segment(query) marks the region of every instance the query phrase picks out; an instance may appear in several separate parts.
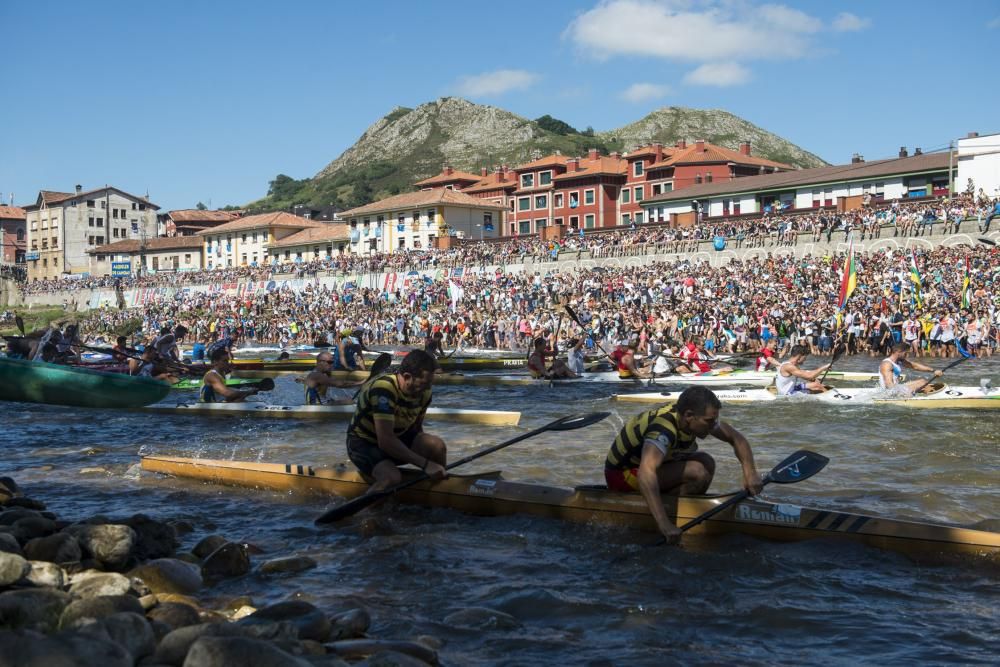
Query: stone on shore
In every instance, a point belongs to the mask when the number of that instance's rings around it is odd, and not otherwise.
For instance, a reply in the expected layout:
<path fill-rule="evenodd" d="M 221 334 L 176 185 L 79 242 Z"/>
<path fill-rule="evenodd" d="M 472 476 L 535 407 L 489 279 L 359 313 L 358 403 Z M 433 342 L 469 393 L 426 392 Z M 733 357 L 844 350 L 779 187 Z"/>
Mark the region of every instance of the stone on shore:
<path fill-rule="evenodd" d="M 227 542 L 207 556 L 202 563 L 202 574 L 207 579 L 222 579 L 246 575 L 251 569 L 249 557 L 245 545 Z"/>
<path fill-rule="evenodd" d="M 30 572 L 26 576 L 27 581 L 36 586 L 62 589 L 66 582 L 67 576 L 64 570 L 56 564 L 43 561 L 29 561 L 31 568 Z"/>
<path fill-rule="evenodd" d="M 200 559 L 204 559 L 219 548 L 228 543 L 227 539 L 219 535 L 209 535 L 199 541 L 197 545 L 192 549 L 192 553 Z"/>
<path fill-rule="evenodd" d="M 22 550 L 19 542 L 13 534 L 4 532 L 0 532 L 0 552 L 22 554 Z"/>
<path fill-rule="evenodd" d="M 134 660 L 125 648 L 109 640 L 79 633 L 63 633 L 47 637 L 34 635 L 26 633 L 0 632 L 0 654 L 3 658 L 3 667 L 132 667 Z"/>
<path fill-rule="evenodd" d="M 363 637 L 369 628 L 371 621 L 369 613 L 364 608 L 356 608 L 338 614 L 331 618 L 332 629 L 330 639 L 337 640 L 353 639 Z"/>
<path fill-rule="evenodd" d="M 310 663 L 304 659 L 298 658 L 265 641 L 240 637 L 202 637 L 192 645 L 182 667 L 228 667 L 232 665 L 245 665 L 255 667 L 309 667 Z"/>
<path fill-rule="evenodd" d="M 263 574 L 283 574 L 296 573 L 317 567 L 318 564 L 316 560 L 307 556 L 291 556 L 267 561 L 260 566 L 259 571 Z"/>
<path fill-rule="evenodd" d="M 59 626 L 60 617 L 73 599 L 70 595 L 59 590 L 41 588 L 10 591 L 0 594 L 0 626 L 8 628 L 22 628 L 47 632 L 55 631 Z"/>
<path fill-rule="evenodd" d="M 151 660 L 153 662 L 181 667 L 190 648 L 197 640 L 203 637 L 230 637 L 241 636 L 245 634 L 242 628 L 233 624 L 225 623 L 204 623 L 202 624 L 182 627 L 174 630 L 165 635 L 160 641 Z"/>
<path fill-rule="evenodd" d="M 64 531 L 76 537 L 82 548 L 103 566 L 112 569 L 122 568 L 128 563 L 137 534 L 128 526 L 116 524 L 103 524 L 99 525 L 85 524 L 78 524 L 69 527 Z"/>
<path fill-rule="evenodd" d="M 142 607 L 137 598 L 131 595 L 115 595 L 75 600 L 70 603 L 63 611 L 59 621 L 60 628 L 65 629 L 92 622 L 122 612 L 129 612 L 141 615 L 144 613 Z"/>
<path fill-rule="evenodd" d="M 76 538 L 69 534 L 61 532 L 47 537 L 37 538 L 29 541 L 24 548 L 24 555 L 28 559 L 62 564 L 81 561 L 82 551 Z"/>
<path fill-rule="evenodd" d="M 150 625 L 144 617 L 138 614 L 126 612 L 111 615 L 95 622 L 83 626 L 76 631 L 80 634 L 102 638 L 106 638 L 124 648 L 132 656 L 133 660 L 138 660 L 153 653 L 156 647 L 154 634 Z"/>
<path fill-rule="evenodd" d="M 30 572 L 31 566 L 29 562 L 21 556 L 13 553 L 0 552 L 0 587 L 10 586 L 20 580 Z"/>
<path fill-rule="evenodd" d="M 43 502 L 27 497 L 13 497 L 3 504 L 5 507 L 10 508 L 18 507 L 40 511 L 46 510 L 46 506 Z"/>
<path fill-rule="evenodd" d="M 163 558 L 150 561 L 132 570 L 129 574 L 142 580 L 152 592 L 158 595 L 162 593 L 174 593 L 184 595 L 191 595 L 200 590 L 203 584 L 202 576 L 198 566 L 175 559 L 169 558 Z"/>
<path fill-rule="evenodd" d="M 143 514 L 136 514 L 121 523 L 132 528 L 137 538 L 133 546 L 132 555 L 140 561 L 159 558 L 171 557 L 179 545 L 176 530 L 168 523 L 155 520 Z"/>
<path fill-rule="evenodd" d="M 33 516 L 20 519 L 12 524 L 13 533 L 20 543 L 25 543 L 32 539 L 49 536 L 57 532 L 59 528 L 56 522 L 50 519 L 40 516 Z"/>
<path fill-rule="evenodd" d="M 438 661 L 437 652 L 420 642 L 383 640 L 357 639 L 330 643 L 326 645 L 327 649 L 336 655 L 346 658 L 361 658 L 385 652 L 393 652 L 403 654 L 428 664 L 436 665 Z"/>
<path fill-rule="evenodd" d="M 69 593 L 82 599 L 106 596 L 124 595 L 130 593 L 131 585 L 129 578 L 117 573 L 92 571 L 88 571 L 71 576 Z"/>
<path fill-rule="evenodd" d="M 298 639 L 309 639 L 324 642 L 330 637 L 332 626 L 326 615 L 310 603 L 301 601 L 285 601 L 262 608 L 237 622 L 242 626 L 254 626 L 262 623 L 285 622 L 290 623 L 295 629 Z"/>
<path fill-rule="evenodd" d="M 146 614 L 148 618 L 162 622 L 174 629 L 200 624 L 202 620 L 197 609 L 191 605 L 177 602 L 162 602 Z"/>
<path fill-rule="evenodd" d="M 0 512 L 0 526 L 11 526 L 19 520 L 30 517 L 41 517 L 41 512 L 25 508 L 14 508 Z"/>

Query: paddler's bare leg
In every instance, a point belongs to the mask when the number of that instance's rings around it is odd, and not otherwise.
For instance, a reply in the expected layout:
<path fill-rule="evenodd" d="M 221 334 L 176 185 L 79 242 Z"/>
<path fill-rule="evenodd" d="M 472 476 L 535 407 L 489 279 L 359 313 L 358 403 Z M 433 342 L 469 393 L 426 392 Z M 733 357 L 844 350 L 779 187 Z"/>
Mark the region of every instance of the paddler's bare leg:
<path fill-rule="evenodd" d="M 669 462 L 661 465 L 657 471 L 658 480 L 661 494 L 670 495 L 697 495 L 706 493 L 714 477 L 715 469 L 715 461 L 710 455 L 704 452 L 695 452 L 683 460 Z"/>

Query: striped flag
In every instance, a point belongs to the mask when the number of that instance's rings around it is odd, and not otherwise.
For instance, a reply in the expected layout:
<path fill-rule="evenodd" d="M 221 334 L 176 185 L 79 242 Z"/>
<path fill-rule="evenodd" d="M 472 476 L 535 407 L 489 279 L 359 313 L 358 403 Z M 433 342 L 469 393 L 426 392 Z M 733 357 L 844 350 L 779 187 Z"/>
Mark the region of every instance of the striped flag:
<path fill-rule="evenodd" d="M 916 302 L 918 308 L 923 308 L 922 298 L 921 294 L 922 288 L 922 278 L 916 263 L 914 251 L 911 248 L 910 255 L 910 265 L 909 269 L 910 273 L 910 279 L 914 286 L 914 295 Z"/>
<path fill-rule="evenodd" d="M 967 309 L 970 307 L 971 303 L 970 295 L 971 277 L 970 257 L 966 257 L 965 268 L 965 272 L 963 280 L 963 284 L 961 294 L 961 307 Z"/>
<path fill-rule="evenodd" d="M 839 293 L 838 304 L 838 309 L 842 311 L 846 306 L 851 294 L 855 291 L 857 284 L 857 278 L 856 267 L 853 249 L 853 240 L 850 241 L 847 258 L 844 266 L 844 270 Z"/>

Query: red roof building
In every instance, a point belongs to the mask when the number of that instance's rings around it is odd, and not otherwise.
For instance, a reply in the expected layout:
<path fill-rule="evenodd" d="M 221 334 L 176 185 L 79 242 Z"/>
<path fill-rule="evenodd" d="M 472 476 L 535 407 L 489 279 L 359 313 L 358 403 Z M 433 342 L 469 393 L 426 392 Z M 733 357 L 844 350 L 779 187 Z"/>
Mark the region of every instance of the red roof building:
<path fill-rule="evenodd" d="M 6 264 L 24 264 L 25 260 L 26 238 L 26 212 L 20 207 L 0 205 L 0 242 L 2 242 L 2 262 Z"/>

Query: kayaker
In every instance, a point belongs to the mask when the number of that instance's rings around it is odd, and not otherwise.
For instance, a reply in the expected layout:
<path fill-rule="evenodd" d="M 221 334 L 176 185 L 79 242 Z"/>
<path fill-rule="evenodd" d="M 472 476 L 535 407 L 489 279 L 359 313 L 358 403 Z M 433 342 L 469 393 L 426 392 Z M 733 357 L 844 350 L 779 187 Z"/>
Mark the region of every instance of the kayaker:
<path fill-rule="evenodd" d="M 756 359 L 756 372 L 770 371 L 772 367 L 776 369 L 781 365 L 775 354 L 775 349 L 777 342 L 777 338 L 771 338 L 765 343 Z"/>
<path fill-rule="evenodd" d="M 546 350 L 546 342 L 543 337 L 539 337 L 534 340 L 534 348 L 527 361 L 527 366 L 530 373 L 535 379 L 567 379 L 577 377 L 576 373 L 572 372 L 563 360 L 553 359 L 551 366 L 547 367 L 545 359 L 548 355 L 554 357 L 555 353 Z"/>
<path fill-rule="evenodd" d="M 816 369 L 809 371 L 803 370 L 800 366 L 810 354 L 810 349 L 807 345 L 799 344 L 791 348 L 790 359 L 779 365 L 775 380 L 775 386 L 779 395 L 790 395 L 798 393 L 823 393 L 827 389 L 816 379 L 832 364 L 826 364 Z"/>
<path fill-rule="evenodd" d="M 178 345 L 187 333 L 187 328 L 179 323 L 172 332 L 167 326 L 161 330 L 161 335 L 154 340 L 152 346 L 163 359 L 170 361 L 180 362 L 180 356 Z"/>
<path fill-rule="evenodd" d="M 374 480 L 370 492 L 379 491 L 399 483 L 402 478 L 398 465 L 412 464 L 434 479 L 443 479 L 446 475 L 447 448 L 445 442 L 439 437 L 423 431 L 423 419 L 432 399 L 432 386 L 437 363 L 433 356 L 422 350 L 416 349 L 407 354 L 396 373 L 381 376 L 363 388 L 358 395 L 357 404 L 346 438 L 348 456 L 363 475 Z"/>
<path fill-rule="evenodd" d="M 229 354 L 227 349 L 223 348 L 215 349 L 210 357 L 211 369 L 204 374 L 198 400 L 204 403 L 231 402 L 240 402 L 249 396 L 259 393 L 259 388 L 241 389 L 235 389 L 226 385 L 226 377 L 231 370 Z"/>
<path fill-rule="evenodd" d="M 920 388 L 928 388 L 932 386 L 923 379 L 918 379 L 900 383 L 903 367 L 924 372 L 932 372 L 934 378 L 940 377 L 942 372 L 918 362 L 908 360 L 907 357 L 912 348 L 906 343 L 900 343 L 892 347 L 890 355 L 881 361 L 879 368 L 879 385 L 881 389 L 899 391 L 911 395 Z"/>
<path fill-rule="evenodd" d="M 305 378 L 300 380 L 305 386 L 305 405 L 345 405 L 355 402 L 350 397 L 327 398 L 327 391 L 330 387 L 341 388 L 362 385 L 366 380 L 352 381 L 343 381 L 334 379 L 331 374 L 333 367 L 333 356 L 328 350 L 318 354 L 316 360 L 316 366 Z"/>
<path fill-rule="evenodd" d="M 436 357 L 442 357 L 446 355 L 443 347 L 443 334 L 441 331 L 437 331 L 425 337 L 424 351 Z"/>
<path fill-rule="evenodd" d="M 637 364 L 635 354 L 638 344 L 637 339 L 631 339 L 626 341 L 622 341 L 623 352 L 618 359 L 617 364 L 618 375 L 622 379 L 641 378 L 648 377 L 648 373 Z"/>
<path fill-rule="evenodd" d="M 583 375 L 585 371 L 585 353 L 583 349 L 586 340 L 582 337 L 570 339 L 567 348 L 567 367 L 577 376 Z"/>
<path fill-rule="evenodd" d="M 165 371 L 157 365 L 158 356 L 155 350 L 152 346 L 145 346 L 141 353 L 140 358 L 130 357 L 128 361 L 129 375 L 133 376 L 148 377 L 174 384 L 178 381 L 177 377 Z"/>
<path fill-rule="evenodd" d="M 659 529 L 668 543 L 678 544 L 682 531 L 668 518 L 660 495 L 698 495 L 706 493 L 714 477 L 715 461 L 707 452 L 698 451 L 697 439 L 711 435 L 731 445 L 742 467 L 744 488 L 753 495 L 759 493 L 763 484 L 755 465 L 752 450 L 746 438 L 728 423 L 719 420 L 721 403 L 712 391 L 703 386 L 692 386 L 683 391 L 674 405 L 661 407 L 638 414 L 625 423 L 610 449 L 605 462 L 605 479 L 610 490 L 629 493 L 637 491 L 642 494 Z"/>
<path fill-rule="evenodd" d="M 116 339 L 116 344 L 112 349 L 112 358 L 117 363 L 123 363 L 127 361 L 129 357 L 128 356 L 129 350 L 127 344 L 128 340 L 126 336 L 118 336 Z"/>

